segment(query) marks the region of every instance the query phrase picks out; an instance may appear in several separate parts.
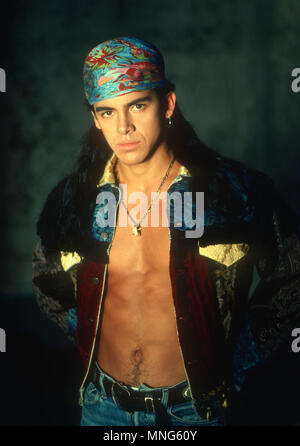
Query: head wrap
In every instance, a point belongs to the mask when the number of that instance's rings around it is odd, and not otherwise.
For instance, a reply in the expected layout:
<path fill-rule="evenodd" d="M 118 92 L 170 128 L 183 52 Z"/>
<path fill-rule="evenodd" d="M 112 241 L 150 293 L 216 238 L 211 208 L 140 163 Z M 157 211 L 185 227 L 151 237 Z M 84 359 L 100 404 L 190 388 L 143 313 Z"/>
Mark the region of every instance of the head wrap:
<path fill-rule="evenodd" d="M 90 106 L 99 101 L 135 91 L 163 87 L 168 82 L 165 77 L 163 56 L 157 48 L 151 44 L 143 40 L 132 37 L 125 37 L 121 38 L 116 38 L 103 42 L 91 50 L 85 60 L 83 72 L 83 78 L 85 94 Z"/>

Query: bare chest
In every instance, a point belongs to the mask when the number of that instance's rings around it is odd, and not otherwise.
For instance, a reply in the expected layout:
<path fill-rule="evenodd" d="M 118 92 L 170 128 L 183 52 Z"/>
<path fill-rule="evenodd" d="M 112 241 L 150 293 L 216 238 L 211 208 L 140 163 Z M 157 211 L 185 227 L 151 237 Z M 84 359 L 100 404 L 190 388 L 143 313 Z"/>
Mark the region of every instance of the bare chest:
<path fill-rule="evenodd" d="M 158 222 L 158 226 L 153 226 L 152 212 L 154 214 L 155 209 L 151 210 L 144 221 L 147 222 L 147 226 L 141 226 L 141 231 L 140 235 L 134 235 L 132 230 L 134 225 L 120 204 L 114 236 L 109 255 L 109 269 L 111 273 L 117 273 L 123 275 L 126 270 L 128 275 L 132 273 L 139 274 L 145 276 L 148 274 L 155 274 L 155 271 L 167 272 L 169 267 L 169 255 L 170 249 L 169 230 L 167 226 L 162 223 L 162 217 L 166 219 L 165 210 L 161 208 Z M 121 218 L 124 218 L 124 213 L 126 217 L 126 227 L 120 224 Z M 123 215 L 119 215 L 123 212 Z"/>
<path fill-rule="evenodd" d="M 109 268 L 110 274 L 116 273 L 120 276 L 133 274 L 145 276 L 149 274 L 154 274 L 158 271 L 162 272 L 168 272 L 169 266 L 169 255 L 170 243 L 169 239 L 168 228 L 142 228 L 141 235 L 133 235 L 131 226 L 124 228 L 116 228 L 115 233 L 109 255 Z"/>

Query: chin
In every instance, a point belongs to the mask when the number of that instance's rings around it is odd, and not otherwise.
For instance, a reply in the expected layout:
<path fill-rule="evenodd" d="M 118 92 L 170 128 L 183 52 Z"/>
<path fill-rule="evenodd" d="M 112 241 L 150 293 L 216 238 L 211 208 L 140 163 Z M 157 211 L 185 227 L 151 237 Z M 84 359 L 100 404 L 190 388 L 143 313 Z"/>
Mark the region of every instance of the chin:
<path fill-rule="evenodd" d="M 133 165 L 138 164 L 144 162 L 147 157 L 148 154 L 141 153 L 137 151 L 137 152 L 131 151 L 133 152 L 124 153 L 124 152 L 116 154 L 120 161 L 127 165 Z"/>

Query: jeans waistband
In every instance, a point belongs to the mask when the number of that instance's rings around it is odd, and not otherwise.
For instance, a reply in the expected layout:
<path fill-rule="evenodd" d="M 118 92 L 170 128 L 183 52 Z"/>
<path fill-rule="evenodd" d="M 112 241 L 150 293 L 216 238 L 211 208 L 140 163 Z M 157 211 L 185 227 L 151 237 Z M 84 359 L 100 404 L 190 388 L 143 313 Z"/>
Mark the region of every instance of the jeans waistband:
<path fill-rule="evenodd" d="M 187 387 L 188 385 L 188 381 L 184 380 L 176 384 L 171 386 L 157 387 L 151 387 L 143 383 L 138 386 L 140 387 L 135 387 L 125 384 L 122 382 L 117 380 L 110 375 L 102 369 L 99 365 L 97 361 L 95 361 L 95 368 L 97 369 L 100 376 L 99 383 L 104 393 L 105 391 L 103 384 L 103 380 L 104 376 L 105 378 L 113 383 L 116 383 L 123 387 L 136 392 L 136 391 L 143 392 L 163 392 L 163 394 L 166 394 L 171 390 L 183 387 Z"/>
<path fill-rule="evenodd" d="M 117 380 L 101 369 L 98 363 L 94 362 L 94 376 L 90 379 L 101 392 L 103 397 L 111 396 L 117 406 L 128 411 L 135 410 L 140 410 L 155 411 L 159 409 L 160 413 L 162 408 L 186 402 L 191 402 L 191 392 L 187 380 L 182 381 L 172 386 L 158 387 L 151 387 L 141 383 L 138 388 L 127 385 Z M 227 411 L 227 394 L 222 392 L 226 389 L 222 385 L 207 394 L 202 394 L 202 398 L 197 400 L 197 410 L 200 415 L 208 420 Z M 146 404 L 141 404 L 141 398 Z"/>

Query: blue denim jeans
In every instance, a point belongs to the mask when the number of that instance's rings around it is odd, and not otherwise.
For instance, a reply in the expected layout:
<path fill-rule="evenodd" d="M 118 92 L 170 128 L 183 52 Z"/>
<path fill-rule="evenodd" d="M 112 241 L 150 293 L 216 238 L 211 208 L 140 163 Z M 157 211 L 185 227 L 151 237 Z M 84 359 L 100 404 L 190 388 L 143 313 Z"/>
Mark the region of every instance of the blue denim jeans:
<path fill-rule="evenodd" d="M 100 374 L 100 392 L 92 382 L 89 383 L 84 394 L 81 421 L 80 426 L 155 426 L 156 418 L 156 414 L 151 412 L 138 411 L 132 412 L 128 412 L 118 407 L 113 400 L 111 396 L 107 396 L 103 383 L 104 376 L 112 382 L 118 382 L 113 378 L 98 367 Z M 179 404 L 168 406 L 168 393 L 170 389 L 188 382 L 184 381 L 173 386 L 154 388 L 141 383 L 138 389 L 140 391 L 162 391 L 162 405 L 166 408 L 166 412 L 169 418 L 168 425 L 173 426 L 222 426 L 226 425 L 224 416 L 219 416 L 208 421 L 197 414 L 192 405 L 191 401 L 184 402 Z M 121 384 L 126 387 L 132 390 L 132 387 Z"/>

